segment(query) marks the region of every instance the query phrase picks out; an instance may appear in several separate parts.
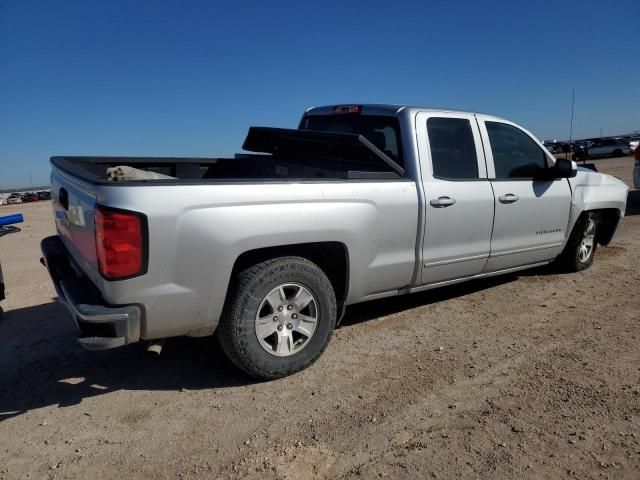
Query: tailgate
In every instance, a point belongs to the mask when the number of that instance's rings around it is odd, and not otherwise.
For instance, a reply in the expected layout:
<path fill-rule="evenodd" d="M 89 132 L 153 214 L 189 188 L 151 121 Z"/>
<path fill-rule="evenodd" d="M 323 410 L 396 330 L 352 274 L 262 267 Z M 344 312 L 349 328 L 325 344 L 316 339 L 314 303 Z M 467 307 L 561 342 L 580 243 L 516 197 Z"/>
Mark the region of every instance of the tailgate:
<path fill-rule="evenodd" d="M 53 166 L 51 181 L 52 199 L 56 228 L 65 246 L 85 274 L 95 281 L 100 279 L 97 262 L 95 233 L 94 232 L 94 217 L 96 202 L 95 194 L 92 190 L 90 185 L 60 170 Z"/>

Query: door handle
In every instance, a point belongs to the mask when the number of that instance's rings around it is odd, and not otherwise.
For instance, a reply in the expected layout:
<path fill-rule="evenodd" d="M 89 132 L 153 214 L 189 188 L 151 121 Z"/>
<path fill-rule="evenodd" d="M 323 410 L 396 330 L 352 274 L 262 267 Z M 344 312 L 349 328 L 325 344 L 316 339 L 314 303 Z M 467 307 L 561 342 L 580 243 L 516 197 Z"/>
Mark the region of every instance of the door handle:
<path fill-rule="evenodd" d="M 510 193 L 499 197 L 499 201 L 502 203 L 507 203 L 505 204 L 513 203 L 519 200 L 519 196 L 518 196 L 514 194 Z"/>
<path fill-rule="evenodd" d="M 430 200 L 430 205 L 437 208 L 442 208 L 450 206 L 455 204 L 456 202 L 457 201 L 453 198 L 448 196 L 442 196 L 438 198 Z"/>

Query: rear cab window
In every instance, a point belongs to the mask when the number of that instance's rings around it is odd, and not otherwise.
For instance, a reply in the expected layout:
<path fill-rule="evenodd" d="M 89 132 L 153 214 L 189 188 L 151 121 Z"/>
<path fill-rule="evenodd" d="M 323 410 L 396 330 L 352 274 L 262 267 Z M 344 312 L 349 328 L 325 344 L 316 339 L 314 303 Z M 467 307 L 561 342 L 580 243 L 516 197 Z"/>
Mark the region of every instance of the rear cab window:
<path fill-rule="evenodd" d="M 394 116 L 347 114 L 332 114 L 327 115 L 307 115 L 302 119 L 299 129 L 304 130 L 362 135 L 403 168 L 404 164 L 401 147 L 400 127 L 398 119 Z"/>

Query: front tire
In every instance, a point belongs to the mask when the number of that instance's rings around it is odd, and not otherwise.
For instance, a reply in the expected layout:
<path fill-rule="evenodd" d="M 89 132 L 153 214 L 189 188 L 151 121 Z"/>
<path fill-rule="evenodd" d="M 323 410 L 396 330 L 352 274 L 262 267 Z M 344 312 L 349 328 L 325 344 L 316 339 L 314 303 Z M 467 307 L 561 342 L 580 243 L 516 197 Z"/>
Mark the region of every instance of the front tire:
<path fill-rule="evenodd" d="M 335 294 L 331 282 L 323 271 L 315 263 L 300 257 L 282 257 L 258 263 L 236 274 L 217 332 L 219 342 L 224 352 L 235 365 L 253 377 L 264 379 L 272 379 L 286 376 L 307 368 L 317 360 L 329 343 L 336 321 L 337 311 Z"/>
<path fill-rule="evenodd" d="M 598 227 L 597 216 L 592 212 L 586 212 L 580 216 L 575 225 L 565 248 L 558 258 L 557 263 L 563 270 L 570 272 L 577 272 L 585 269 L 591 266 L 594 254 L 597 247 L 596 235 Z"/>

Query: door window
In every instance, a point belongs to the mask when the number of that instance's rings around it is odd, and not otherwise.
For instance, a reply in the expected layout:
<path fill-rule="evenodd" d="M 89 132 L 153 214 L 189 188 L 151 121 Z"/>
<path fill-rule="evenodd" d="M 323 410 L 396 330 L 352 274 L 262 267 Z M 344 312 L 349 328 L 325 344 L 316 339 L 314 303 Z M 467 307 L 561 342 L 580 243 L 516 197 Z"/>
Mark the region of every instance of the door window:
<path fill-rule="evenodd" d="M 513 126 L 497 122 L 485 122 L 493 155 L 496 178 L 532 178 L 542 169 L 547 167 L 547 160 L 544 152 L 531 137 L 521 130 Z"/>
<path fill-rule="evenodd" d="M 476 151 L 470 121 L 466 119 L 432 117 L 427 120 L 427 128 L 431 152 L 433 175 L 438 178 L 459 180 L 464 179 L 478 179 L 479 175 Z"/>

